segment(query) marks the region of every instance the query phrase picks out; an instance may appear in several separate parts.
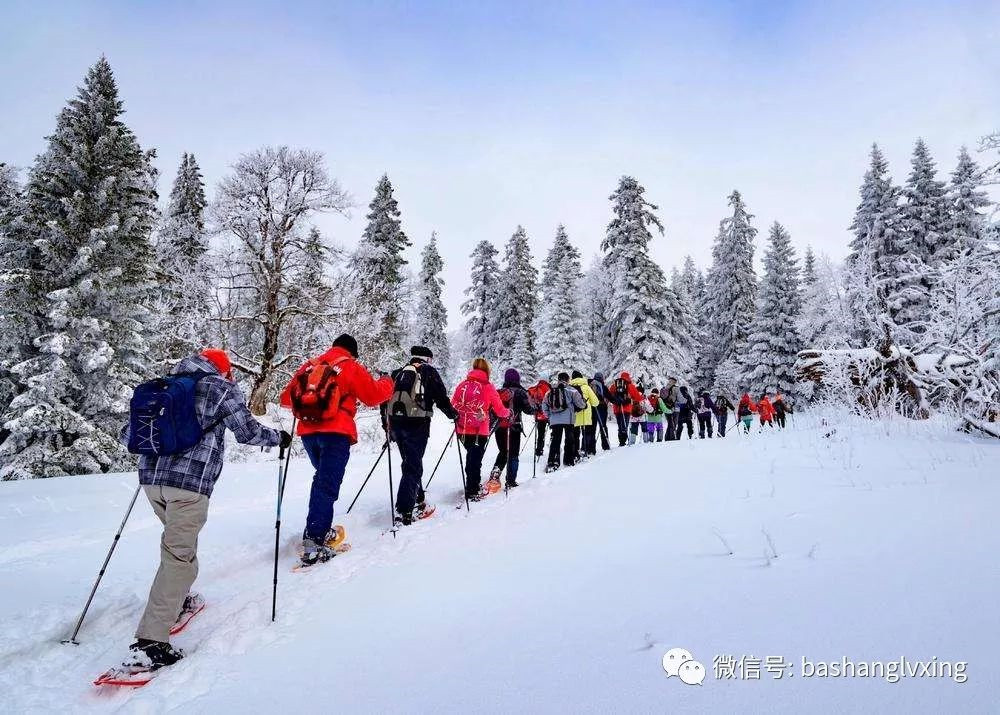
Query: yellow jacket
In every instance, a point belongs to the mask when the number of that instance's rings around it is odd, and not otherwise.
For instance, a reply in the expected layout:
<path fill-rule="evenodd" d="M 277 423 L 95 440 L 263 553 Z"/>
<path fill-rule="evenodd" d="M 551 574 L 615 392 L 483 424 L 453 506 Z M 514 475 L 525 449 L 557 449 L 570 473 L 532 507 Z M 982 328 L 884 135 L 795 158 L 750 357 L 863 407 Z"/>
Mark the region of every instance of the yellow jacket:
<path fill-rule="evenodd" d="M 599 404 L 599 399 L 590 386 L 586 378 L 582 377 L 573 379 L 569 382 L 571 386 L 579 387 L 587 404 L 587 409 L 577 413 L 576 412 L 574 426 L 579 427 L 588 426 L 592 424 L 592 408 Z"/>

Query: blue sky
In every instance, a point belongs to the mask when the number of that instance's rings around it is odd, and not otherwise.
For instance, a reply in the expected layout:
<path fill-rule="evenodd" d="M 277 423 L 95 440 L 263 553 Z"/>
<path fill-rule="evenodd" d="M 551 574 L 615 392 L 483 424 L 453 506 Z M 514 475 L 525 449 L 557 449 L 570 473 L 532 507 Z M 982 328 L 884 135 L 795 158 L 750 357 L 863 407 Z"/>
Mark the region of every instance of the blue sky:
<path fill-rule="evenodd" d="M 392 178 L 415 260 L 432 229 L 438 231 L 445 253 L 448 304 L 454 326 L 473 244 L 486 237 L 501 246 L 519 223 L 526 227 L 539 263 L 561 221 L 589 260 L 610 217 L 607 198 L 624 172 L 643 182 L 668 231 L 652 250 L 667 270 L 689 253 L 704 267 L 731 189 L 741 190 L 760 228 L 759 255 L 770 222 L 782 221 L 800 249 L 807 244 L 841 258 L 870 142 L 883 145 L 898 181 L 905 177 L 913 141 L 924 136 L 943 171 L 951 171 L 958 148 L 1000 127 L 1000 2 L 684 2 L 680 3 L 356 2 L 237 3 L 151 2 L 0 2 L 0 95 L 4 102 L 0 160 L 27 167 L 42 147 L 57 113 L 94 60 L 104 52 L 116 71 L 129 122 L 145 147 L 156 147 L 164 194 L 183 150 L 195 152 L 211 190 L 239 154 L 270 143 L 324 150 L 331 171 L 359 203 L 350 220 L 331 216 L 317 223 L 337 240 L 351 247 L 362 232 L 365 208 L 382 171 Z"/>

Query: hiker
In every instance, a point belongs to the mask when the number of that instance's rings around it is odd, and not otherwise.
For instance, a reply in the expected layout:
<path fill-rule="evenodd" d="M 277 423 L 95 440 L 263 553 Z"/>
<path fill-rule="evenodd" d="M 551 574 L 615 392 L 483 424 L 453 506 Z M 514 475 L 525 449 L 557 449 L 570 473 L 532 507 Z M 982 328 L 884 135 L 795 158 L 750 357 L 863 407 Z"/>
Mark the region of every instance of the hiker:
<path fill-rule="evenodd" d="M 773 428 L 773 420 L 775 412 L 774 408 L 769 399 L 766 393 L 763 393 L 758 401 L 758 411 L 761 429 L 762 429 L 765 424 Z"/>
<path fill-rule="evenodd" d="M 169 643 L 170 631 L 182 613 L 191 612 L 204 602 L 198 594 L 188 593 L 198 574 L 197 546 L 199 533 L 206 523 L 210 498 L 223 466 L 225 451 L 225 433 L 228 428 L 240 444 L 287 448 L 291 442 L 291 434 L 265 427 L 253 417 L 247 408 L 243 394 L 233 379 L 231 363 L 226 351 L 210 348 L 197 355 L 180 360 L 171 375 L 195 377 L 192 385 L 195 426 L 202 434 L 194 446 L 173 454 L 141 454 L 138 465 L 138 479 L 154 513 L 163 526 L 160 550 L 160 564 L 151 586 L 147 603 L 135 634 L 137 640 L 128 649 L 136 658 L 136 664 L 155 669 L 171 665 L 184 657 L 183 651 L 174 649 Z M 121 429 L 121 439 L 134 453 L 139 451 L 141 423 L 130 416 L 130 422 Z"/>
<path fill-rule="evenodd" d="M 630 407 L 629 445 L 634 445 L 640 435 L 644 443 L 648 440 L 646 430 L 647 416 L 651 409 L 642 387 L 635 387 L 639 395 L 639 399 L 632 401 Z"/>
<path fill-rule="evenodd" d="M 300 366 L 281 394 L 280 405 L 291 408 L 298 421 L 297 431 L 314 470 L 302 543 L 303 548 L 302 563 L 306 566 L 331 559 L 336 553 L 326 545 L 333 521 L 334 509 L 350 454 L 350 448 L 358 442 L 355 420 L 358 402 L 374 408 L 389 399 L 393 392 L 393 380 L 387 375 L 376 380 L 357 360 L 359 350 L 354 336 L 343 334 L 336 338 L 329 350 Z"/>
<path fill-rule="evenodd" d="M 713 411 L 717 420 L 719 437 L 725 437 L 728 417 L 728 411 L 736 411 L 735 407 L 731 402 L 724 394 L 720 393 L 716 397 Z"/>
<path fill-rule="evenodd" d="M 774 409 L 775 419 L 780 428 L 784 429 L 786 425 L 786 413 L 793 413 L 794 411 L 790 405 L 786 405 L 784 398 L 779 391 L 776 395 L 772 403 Z"/>
<path fill-rule="evenodd" d="M 679 439 L 677 426 L 678 416 L 678 411 L 676 405 L 679 395 L 679 391 L 676 378 L 670 376 L 667 387 L 661 390 L 661 399 L 663 400 L 667 410 L 666 415 L 666 440 L 672 440 Z"/>
<path fill-rule="evenodd" d="M 590 383 L 591 388 L 597 396 L 599 401 L 597 406 L 594 410 L 594 423 L 596 432 L 600 437 L 602 451 L 609 451 L 610 447 L 607 424 L 609 395 L 608 388 L 604 381 L 604 377 L 602 372 L 595 372 L 594 376 Z"/>
<path fill-rule="evenodd" d="M 628 372 L 622 372 L 608 389 L 612 405 L 612 410 L 617 422 L 619 446 L 625 446 L 629 433 L 630 414 L 631 404 L 642 398 L 632 381 Z"/>
<path fill-rule="evenodd" d="M 596 439 L 595 432 L 596 428 L 593 417 L 593 410 L 599 405 L 599 400 L 586 379 L 580 371 L 573 370 L 570 385 L 579 391 L 586 403 L 583 409 L 576 413 L 574 424 L 574 463 L 579 460 L 581 456 L 588 457 L 596 454 Z"/>
<path fill-rule="evenodd" d="M 560 465 L 560 444 L 565 440 L 563 448 L 563 465 L 572 466 L 575 462 L 572 442 L 575 419 L 577 411 L 585 409 L 587 404 L 581 392 L 570 385 L 570 375 L 565 372 L 559 372 L 557 384 L 547 394 L 543 407 L 549 423 L 551 432 L 550 444 L 546 472 L 556 471 Z"/>
<path fill-rule="evenodd" d="M 754 404 L 748 393 L 744 393 L 740 400 L 737 410 L 737 416 L 744 428 L 744 433 L 749 434 L 753 415 L 758 409 L 756 404 Z"/>
<path fill-rule="evenodd" d="M 461 444 L 466 450 L 465 473 L 465 494 L 470 501 L 478 501 L 491 493 L 484 487 L 480 489 L 482 461 L 491 431 L 491 413 L 498 419 L 510 417 L 510 411 L 503 405 L 496 389 L 490 382 L 490 364 L 483 358 L 476 358 L 468 375 L 456 388 L 452 400 L 452 405 L 458 412 L 456 423 L 456 433 Z"/>
<path fill-rule="evenodd" d="M 715 408 L 715 404 L 710 397 L 708 391 L 701 393 L 696 403 L 696 408 L 699 427 L 699 438 L 702 439 L 706 438 L 706 431 L 708 439 L 713 437 L 713 424 L 712 415 Z M 719 435 L 724 436 L 724 433 Z"/>
<path fill-rule="evenodd" d="M 533 402 L 536 407 L 535 416 L 535 441 L 534 454 L 536 459 L 543 456 L 546 429 L 548 424 L 548 419 L 543 409 L 543 403 L 548 393 L 551 389 L 551 385 L 549 381 L 540 378 L 536 384 L 528 389 L 528 393 Z"/>
<path fill-rule="evenodd" d="M 499 478 L 506 465 L 507 470 L 505 483 L 507 488 L 513 488 L 518 486 L 516 479 L 518 473 L 520 448 L 523 431 L 521 414 L 532 415 L 535 411 L 535 406 L 528 393 L 521 385 L 519 372 L 513 368 L 508 368 L 504 375 L 504 382 L 499 394 L 502 404 L 508 409 L 509 417 L 500 418 L 494 436 L 499 451 L 489 480 L 499 485 Z"/>
<path fill-rule="evenodd" d="M 664 433 L 664 421 L 666 413 L 666 406 L 660 396 L 660 391 L 655 388 L 651 391 L 648 401 L 650 411 L 647 418 L 646 427 L 647 442 L 653 442 L 655 437 L 655 442 L 662 442 Z"/>
<path fill-rule="evenodd" d="M 410 359 L 406 366 L 392 373 L 393 395 L 383 406 L 389 436 L 399 449 L 402 464 L 396 503 L 397 521 L 405 526 L 425 516 L 427 508 L 422 481 L 424 456 L 429 437 L 434 404 L 450 420 L 454 421 L 459 415 L 452 405 L 439 372 L 432 364 L 433 352 L 425 346 L 412 346 Z"/>
<path fill-rule="evenodd" d="M 694 430 L 693 425 L 694 402 L 688 388 L 682 385 L 679 389 L 678 397 L 675 404 L 677 411 L 677 424 L 676 439 L 680 440 L 685 426 L 686 425 L 689 439 L 693 439 L 693 434 Z"/>

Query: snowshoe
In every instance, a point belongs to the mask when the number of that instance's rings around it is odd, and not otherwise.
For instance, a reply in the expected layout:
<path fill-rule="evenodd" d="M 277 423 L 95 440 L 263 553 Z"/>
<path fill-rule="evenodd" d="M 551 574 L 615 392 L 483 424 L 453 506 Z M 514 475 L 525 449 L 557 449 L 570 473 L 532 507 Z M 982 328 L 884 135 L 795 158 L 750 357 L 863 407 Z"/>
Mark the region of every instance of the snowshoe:
<path fill-rule="evenodd" d="M 486 495 L 491 495 L 496 493 L 501 490 L 502 486 L 499 477 L 499 470 L 494 470 L 497 474 L 497 476 L 491 476 L 484 486 L 484 488 Z"/>
<path fill-rule="evenodd" d="M 501 474 L 501 469 L 498 467 L 494 467 L 491 471 L 489 481 L 494 481 L 494 480 L 498 481 Z"/>
<path fill-rule="evenodd" d="M 176 635 L 183 631 L 191 620 L 205 608 L 206 604 L 205 600 L 199 593 L 190 593 L 186 597 L 177 620 L 170 630 L 170 636 Z"/>
<path fill-rule="evenodd" d="M 559 465 L 553 464 L 548 464 L 545 468 L 545 473 L 552 473 L 558 470 L 559 469 Z"/>
<path fill-rule="evenodd" d="M 507 489 L 512 489 L 518 487 L 519 485 L 517 481 L 507 481 L 505 487 Z"/>
<path fill-rule="evenodd" d="M 421 520 L 429 518 L 435 513 L 436 509 L 435 505 L 418 504 L 413 513 L 413 520 Z"/>
<path fill-rule="evenodd" d="M 299 562 L 292 567 L 292 572 L 298 572 L 302 570 L 306 570 L 318 564 L 327 562 L 337 556 L 346 553 L 351 550 L 351 544 L 347 542 L 343 542 L 332 548 L 326 545 L 318 545 L 308 539 L 303 542 L 303 551 Z"/>

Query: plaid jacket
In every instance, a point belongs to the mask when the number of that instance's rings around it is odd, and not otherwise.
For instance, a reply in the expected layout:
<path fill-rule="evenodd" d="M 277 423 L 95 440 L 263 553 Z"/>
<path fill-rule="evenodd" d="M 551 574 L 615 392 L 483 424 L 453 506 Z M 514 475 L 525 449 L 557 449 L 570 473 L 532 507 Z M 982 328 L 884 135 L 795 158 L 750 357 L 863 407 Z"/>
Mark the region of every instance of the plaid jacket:
<path fill-rule="evenodd" d="M 144 485 L 169 486 L 210 496 L 223 466 L 225 447 L 225 430 L 230 429 L 239 443 L 263 446 L 277 446 L 281 440 L 279 432 L 264 426 L 253 417 L 246 406 L 243 395 L 238 386 L 222 377 L 212 363 L 200 356 L 185 358 L 174 369 L 174 373 L 201 371 L 211 374 L 198 382 L 195 395 L 197 418 L 203 428 L 221 420 L 203 436 L 201 442 L 183 453 L 166 456 L 141 456 L 139 462 L 139 482 Z M 121 429 L 121 440 L 128 444 L 128 424 Z"/>

